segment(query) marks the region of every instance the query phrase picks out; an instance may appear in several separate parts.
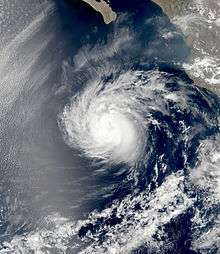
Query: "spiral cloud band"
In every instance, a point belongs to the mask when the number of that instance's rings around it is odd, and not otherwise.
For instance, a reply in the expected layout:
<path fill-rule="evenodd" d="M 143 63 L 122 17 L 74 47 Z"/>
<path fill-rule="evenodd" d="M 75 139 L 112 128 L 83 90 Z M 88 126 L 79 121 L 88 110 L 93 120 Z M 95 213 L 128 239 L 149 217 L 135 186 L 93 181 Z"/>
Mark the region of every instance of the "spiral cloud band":
<path fill-rule="evenodd" d="M 147 142 L 148 130 L 148 125 L 150 122 L 156 124 L 155 120 L 151 113 L 154 111 L 166 112 L 165 105 L 168 99 L 173 100 L 178 99 L 176 94 L 172 96 L 173 93 L 166 89 L 165 87 L 168 74 L 154 70 L 156 71 L 131 71 L 118 75 L 118 77 L 106 82 L 102 79 L 98 80 L 94 80 L 72 98 L 70 103 L 64 109 L 61 115 L 61 124 L 63 128 L 66 142 L 72 147 L 80 150 L 90 158 L 101 160 L 112 163 L 122 163 L 135 164 L 145 154 L 144 150 Z M 160 100 L 156 99 L 159 95 Z"/>
<path fill-rule="evenodd" d="M 90 157 L 95 158 L 102 159 L 106 161 L 117 163 L 123 162 L 128 163 L 134 163 L 138 158 L 143 150 L 144 146 L 145 121 L 141 111 L 141 97 L 146 97 L 149 88 L 143 87 L 140 81 L 146 75 L 142 72 L 133 72 L 120 75 L 117 79 L 112 82 L 108 82 L 107 85 L 101 82 L 93 81 L 92 85 L 86 87 L 83 92 L 73 97 L 71 102 L 65 109 L 62 115 L 62 122 L 66 131 L 68 143 L 72 146 L 76 146 Z"/>

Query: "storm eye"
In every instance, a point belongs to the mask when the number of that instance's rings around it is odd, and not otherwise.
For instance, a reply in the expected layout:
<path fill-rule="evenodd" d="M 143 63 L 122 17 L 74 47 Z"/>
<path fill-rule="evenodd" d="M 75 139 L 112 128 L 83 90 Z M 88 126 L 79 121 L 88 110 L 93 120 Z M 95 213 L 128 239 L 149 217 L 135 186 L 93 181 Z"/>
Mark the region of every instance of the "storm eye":
<path fill-rule="evenodd" d="M 102 113 L 96 112 L 97 114 L 93 116 L 89 124 L 91 136 L 94 141 L 94 145 L 96 145 L 98 149 L 103 150 L 112 155 L 115 159 L 127 161 L 133 160 L 136 154 L 135 150 L 138 146 L 138 135 L 136 126 L 133 123 L 131 119 L 121 113 L 117 112 L 108 112 L 110 111 Z"/>
<path fill-rule="evenodd" d="M 122 85 L 115 80 L 104 88 L 97 82 L 87 88 L 79 95 L 73 98 L 72 103 L 64 109 L 61 119 L 67 135 L 66 138 L 70 146 L 74 146 L 82 150 L 84 154 L 92 158 L 96 158 L 101 159 L 106 162 L 117 163 L 124 163 L 133 164 L 140 158 L 144 147 L 145 138 L 144 133 L 145 126 L 143 124 L 143 120 L 140 106 L 141 104 L 139 99 L 140 87 L 138 86 L 131 90 L 129 81 L 126 86 Z M 137 81 L 138 79 L 137 73 L 134 73 L 132 79 Z M 132 74 L 128 73 L 128 77 L 126 74 L 121 78 L 126 80 Z"/>

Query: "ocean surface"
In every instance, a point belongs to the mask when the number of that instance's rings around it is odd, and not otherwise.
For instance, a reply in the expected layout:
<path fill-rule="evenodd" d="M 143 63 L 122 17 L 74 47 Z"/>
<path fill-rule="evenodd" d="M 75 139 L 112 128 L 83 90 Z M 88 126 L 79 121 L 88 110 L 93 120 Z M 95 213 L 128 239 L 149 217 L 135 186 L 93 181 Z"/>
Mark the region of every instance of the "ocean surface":
<path fill-rule="evenodd" d="M 103 21 L 102 16 L 85 3 L 78 1 L 15 1 L 9 0 L 0 3 L 0 105 L 0 253 L 51 253 L 55 254 L 66 253 L 152 254 L 219 253 L 220 245 L 219 233 L 220 185 L 219 171 L 220 163 L 220 133 L 219 129 L 220 99 L 218 95 L 194 82 L 187 74 L 192 63 L 190 57 L 193 50 L 186 41 L 183 32 L 175 23 L 181 24 L 180 19 L 170 20 L 158 5 L 148 0 L 130 1 L 111 0 L 112 9 L 117 13 L 117 20 L 107 26 Z"/>

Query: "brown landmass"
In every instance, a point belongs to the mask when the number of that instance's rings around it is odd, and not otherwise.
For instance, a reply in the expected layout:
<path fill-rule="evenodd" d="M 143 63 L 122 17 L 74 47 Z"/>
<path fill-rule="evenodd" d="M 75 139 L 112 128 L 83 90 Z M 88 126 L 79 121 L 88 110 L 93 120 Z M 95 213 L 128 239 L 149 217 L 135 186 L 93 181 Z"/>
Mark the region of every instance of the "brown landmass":
<path fill-rule="evenodd" d="M 220 85 L 218 84 L 218 76 L 214 73 L 220 72 L 220 67 L 217 69 L 212 62 L 206 62 L 207 55 L 211 59 L 213 59 L 217 56 L 219 56 L 220 41 L 219 24 L 215 24 L 215 20 L 211 16 L 212 25 L 210 21 L 210 10 L 214 10 L 219 9 L 216 0 L 207 0 L 204 7 L 207 11 L 201 11 L 197 6 L 193 5 L 193 0 L 151 0 L 159 5 L 167 16 L 175 23 L 175 19 L 181 18 L 176 23 L 177 26 L 183 33 L 186 43 L 191 47 L 191 54 L 188 60 L 191 62 L 191 66 L 193 66 L 193 62 L 197 61 L 198 67 L 201 71 L 201 76 L 194 70 L 186 69 L 186 71 L 191 78 L 199 85 L 206 87 L 219 94 L 220 94 Z M 108 0 L 81 0 L 92 6 L 94 9 L 102 14 L 105 23 L 108 24 L 112 22 L 116 19 L 117 15 L 112 9 Z M 220 66 L 220 57 L 217 58 L 216 65 Z M 204 66 L 200 66 L 198 63 L 200 59 Z M 211 76 L 215 77 L 213 83 L 212 80 Z M 183 16 L 183 22 L 180 20 Z"/>
<path fill-rule="evenodd" d="M 220 95 L 220 79 L 219 75 L 220 67 L 220 55 L 219 51 L 220 45 L 220 33 L 218 19 L 220 12 L 219 4 L 217 0 L 209 0 L 198 2 L 190 0 L 152 0 L 161 7 L 165 14 L 172 20 L 183 33 L 186 43 L 191 47 L 191 54 L 188 60 L 192 66 L 196 63 L 197 67 L 193 71 L 185 69 L 189 76 L 193 79 L 195 83 L 211 90 Z"/>
<path fill-rule="evenodd" d="M 189 0 L 153 0 L 153 2 L 154 2 L 160 6 L 163 9 L 164 13 L 170 17 L 173 17 L 177 15 L 182 15 L 186 13 L 189 5 L 191 1 Z"/>
<path fill-rule="evenodd" d="M 103 0 L 98 1 L 96 0 L 81 0 L 87 3 L 91 6 L 98 12 L 102 14 L 105 23 L 108 24 L 115 20 L 117 16 L 115 12 L 112 9 L 108 3 Z"/>

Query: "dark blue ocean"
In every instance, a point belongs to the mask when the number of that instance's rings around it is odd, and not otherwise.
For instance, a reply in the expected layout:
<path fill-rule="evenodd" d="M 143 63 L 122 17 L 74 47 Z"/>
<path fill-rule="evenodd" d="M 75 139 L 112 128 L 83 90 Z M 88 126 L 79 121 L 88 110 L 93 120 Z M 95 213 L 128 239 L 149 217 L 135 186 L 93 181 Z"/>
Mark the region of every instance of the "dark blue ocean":
<path fill-rule="evenodd" d="M 211 253 L 218 253 L 218 246 L 214 244 L 208 252 L 202 252 L 197 246 L 203 234 L 216 227 L 216 221 L 219 211 L 219 203 L 213 196 L 212 181 L 216 182 L 207 172 L 210 167 L 217 167 L 210 158 L 218 146 L 219 135 L 220 99 L 216 94 L 194 83 L 182 67 L 189 59 L 191 50 L 183 36 L 170 21 L 159 6 L 148 0 L 127 1 L 111 0 L 111 7 L 117 14 L 117 20 L 107 25 L 103 21 L 102 16 L 82 1 L 58 0 L 51 4 L 42 5 L 43 12 L 14 42 L 4 48 L 9 57 L 0 64 L 1 78 L 6 85 L 13 80 L 11 87 L 11 100 L 2 109 L 0 139 L 0 192 L 0 253 L 114 253 L 135 254 L 162 253 L 166 254 Z M 129 107 L 129 119 L 134 119 L 141 131 L 137 144 L 143 144 L 141 154 L 132 165 L 127 160 L 111 160 L 111 155 L 107 156 L 93 156 L 93 146 L 90 146 L 88 132 L 79 133 L 90 124 L 90 118 L 79 113 L 88 113 L 90 105 L 97 105 L 96 98 L 121 106 L 120 112 Z M 64 112 L 70 113 L 75 104 L 79 109 L 70 116 L 79 120 L 67 123 Z M 81 109 L 84 104 L 75 103 L 79 97 L 87 106 Z M 90 97 L 90 87 L 94 88 L 95 93 Z M 201 177 L 199 172 L 201 166 L 205 172 Z M 125 156 L 116 149 L 116 155 Z M 87 97 L 82 96 L 88 91 Z M 76 131 L 77 123 L 80 127 Z"/>

